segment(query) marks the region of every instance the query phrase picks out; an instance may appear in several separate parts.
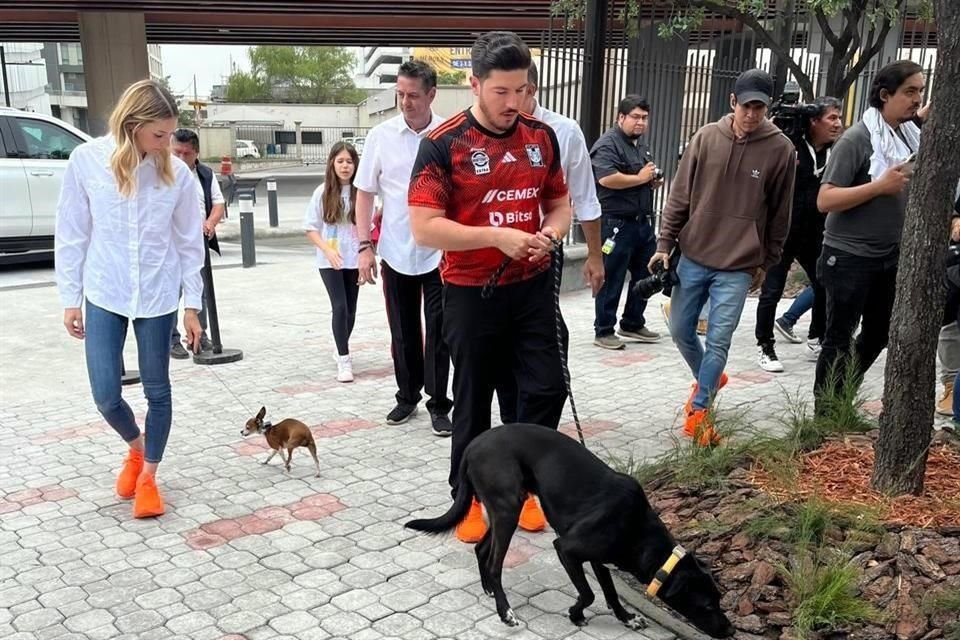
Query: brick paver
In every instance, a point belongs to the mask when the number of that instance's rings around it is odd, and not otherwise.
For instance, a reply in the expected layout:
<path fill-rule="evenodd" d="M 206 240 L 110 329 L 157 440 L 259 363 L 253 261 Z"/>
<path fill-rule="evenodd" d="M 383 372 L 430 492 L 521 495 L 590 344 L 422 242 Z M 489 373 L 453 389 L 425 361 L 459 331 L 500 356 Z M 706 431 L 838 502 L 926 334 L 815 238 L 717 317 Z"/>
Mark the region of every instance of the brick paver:
<path fill-rule="evenodd" d="M 159 480 L 169 511 L 156 520 L 133 521 L 129 505 L 113 495 L 114 476 L 124 454 L 120 441 L 98 416 L 90 396 L 80 343 L 64 335 L 55 288 L 3 289 L 16 274 L 0 274 L 3 330 L 0 334 L 2 409 L 0 488 L 0 638 L 250 638 L 516 638 L 671 638 L 656 626 L 639 633 L 626 629 L 600 604 L 592 606 L 590 625 L 578 630 L 564 616 L 575 592 L 552 550 L 552 533 L 516 534 L 503 578 L 512 605 L 525 627 L 513 631 L 500 623 L 491 600 L 482 596 L 472 548 L 453 539 L 424 537 L 401 527 L 412 515 L 439 514 L 450 504 L 446 480 L 450 441 L 432 436 L 426 411 L 407 424 L 387 427 L 383 419 L 394 403 L 388 332 L 379 288 L 363 287 L 354 342 L 356 383 L 336 384 L 327 301 L 308 249 L 261 249 L 256 269 L 220 268 L 216 272 L 224 344 L 246 352 L 241 363 L 206 368 L 174 360 L 174 425 Z M 648 458 L 670 446 L 690 380 L 672 343 L 633 345 L 615 354 L 592 347 L 592 301 L 587 291 L 565 295 L 562 304 L 572 335 L 570 355 L 574 389 L 589 445 L 602 456 Z M 787 394 L 809 395 L 814 365 L 803 360 L 802 346 L 783 345 L 780 351 L 788 372 L 774 377 L 755 368 L 750 303 L 735 342 L 722 407 L 745 409 L 757 424 L 775 429 Z M 278 462 L 258 464 L 268 453 L 259 436 L 242 439 L 240 428 L 264 404 L 272 421 L 293 416 L 313 426 L 322 466 L 318 479 L 306 450 L 295 451 L 291 473 Z M 876 400 L 883 367 L 878 362 L 865 385 L 870 400 Z M 138 386 L 124 392 L 140 419 L 147 408 Z M 651 328 L 664 330 L 656 299 L 647 318 Z M 237 264 L 237 248 L 229 245 L 221 265 Z M 125 350 L 128 367 L 136 367 L 133 340 Z M 573 437 L 572 417 L 566 413 L 562 430 Z"/>

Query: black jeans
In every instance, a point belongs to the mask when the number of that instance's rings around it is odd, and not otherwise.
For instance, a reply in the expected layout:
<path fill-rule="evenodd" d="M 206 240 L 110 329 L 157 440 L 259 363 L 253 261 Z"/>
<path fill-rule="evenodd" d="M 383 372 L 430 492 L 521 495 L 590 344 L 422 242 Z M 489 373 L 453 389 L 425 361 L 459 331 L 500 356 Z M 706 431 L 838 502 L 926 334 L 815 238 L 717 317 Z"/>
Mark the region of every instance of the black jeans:
<path fill-rule="evenodd" d="M 861 257 L 825 245 L 818 264 L 818 274 L 826 295 L 826 326 L 821 353 L 816 366 L 815 397 L 828 388 L 838 394 L 846 377 L 851 355 L 855 360 L 854 383 L 860 385 L 864 375 L 886 346 L 895 294 L 899 252 L 880 258 Z M 862 324 L 859 335 L 853 340 L 858 321 Z"/>
<path fill-rule="evenodd" d="M 556 332 L 556 308 L 553 297 L 553 274 L 549 271 L 526 281 L 497 286 L 488 300 L 481 299 L 481 288 L 446 284 L 443 291 L 444 336 L 450 348 L 454 368 L 453 391 L 454 398 L 450 482 L 452 493 L 456 494 L 459 466 L 465 449 L 472 439 L 491 428 L 491 407 L 494 389 L 512 379 L 517 389 L 517 421 L 538 424 L 557 429 L 566 396 Z M 562 323 L 562 339 L 565 349 L 568 339 L 566 326 Z"/>
<path fill-rule="evenodd" d="M 782 297 L 788 274 L 794 260 L 800 264 L 809 279 L 814 292 L 814 302 L 808 336 L 810 340 L 822 340 L 826 322 L 826 301 L 824 291 L 817 274 L 817 264 L 822 248 L 822 225 L 816 228 L 806 229 L 800 226 L 791 231 L 785 244 L 780 262 L 769 269 L 762 285 L 757 311 L 755 333 L 758 345 L 775 344 L 774 325 L 776 317 L 777 306 Z"/>
<path fill-rule="evenodd" d="M 349 340 L 355 324 L 357 304 L 359 290 L 357 269 L 346 269 L 320 268 L 319 272 L 330 299 L 332 310 L 332 329 L 338 354 L 342 356 L 349 354 Z"/>
<path fill-rule="evenodd" d="M 628 331 L 637 331 L 645 326 L 644 312 L 648 301 L 633 291 L 632 284 L 650 275 L 647 266 L 656 249 L 656 238 L 652 227 L 645 217 L 630 219 L 604 215 L 602 219 L 601 240 L 613 239 L 615 243 L 611 253 L 603 255 L 605 280 L 595 299 L 595 336 L 600 337 L 613 334 L 620 299 L 627 273 L 630 273 L 630 286 L 620 324 L 621 329 Z"/>
<path fill-rule="evenodd" d="M 438 269 L 419 275 L 405 275 L 394 270 L 385 261 L 381 261 L 382 278 L 388 321 L 391 333 L 391 350 L 398 389 L 396 399 L 399 404 L 416 405 L 421 399 L 421 388 L 429 397 L 426 406 L 431 413 L 446 415 L 453 405 L 447 394 L 450 364 L 450 353 L 443 337 L 442 283 Z M 425 324 L 421 322 L 421 307 Z"/>

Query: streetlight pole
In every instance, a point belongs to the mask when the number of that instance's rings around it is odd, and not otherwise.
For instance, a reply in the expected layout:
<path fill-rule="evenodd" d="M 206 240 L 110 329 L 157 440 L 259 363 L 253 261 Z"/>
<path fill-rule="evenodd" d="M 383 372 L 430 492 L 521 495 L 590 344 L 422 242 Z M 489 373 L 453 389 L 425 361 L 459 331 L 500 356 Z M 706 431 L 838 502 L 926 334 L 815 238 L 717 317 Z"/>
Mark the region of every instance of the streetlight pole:
<path fill-rule="evenodd" d="M 10 107 L 11 103 L 8 76 L 7 77 L 6 63 L 4 47 L 0 44 L 0 75 L 2 75 L 2 79 L 4 90 L 5 106 Z"/>

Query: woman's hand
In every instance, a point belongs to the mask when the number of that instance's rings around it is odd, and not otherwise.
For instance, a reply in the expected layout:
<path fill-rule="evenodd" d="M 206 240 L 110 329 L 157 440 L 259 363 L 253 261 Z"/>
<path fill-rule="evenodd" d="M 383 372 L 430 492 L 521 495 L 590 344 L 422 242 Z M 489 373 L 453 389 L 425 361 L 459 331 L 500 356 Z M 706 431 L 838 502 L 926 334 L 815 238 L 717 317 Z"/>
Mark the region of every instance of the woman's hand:
<path fill-rule="evenodd" d="M 199 319 L 198 312 L 196 309 L 185 309 L 183 321 L 185 332 L 185 337 L 184 342 L 190 352 L 196 354 L 200 352 L 200 345 L 202 330 Z"/>
<path fill-rule="evenodd" d="M 85 335 L 83 320 L 83 313 L 81 308 L 66 308 L 64 311 L 64 318 L 63 322 L 68 334 L 77 339 L 84 339 Z"/>
<path fill-rule="evenodd" d="M 343 260 L 338 250 L 329 247 L 329 246 L 324 248 L 324 254 L 333 269 L 338 270 L 342 269 L 343 265 Z"/>

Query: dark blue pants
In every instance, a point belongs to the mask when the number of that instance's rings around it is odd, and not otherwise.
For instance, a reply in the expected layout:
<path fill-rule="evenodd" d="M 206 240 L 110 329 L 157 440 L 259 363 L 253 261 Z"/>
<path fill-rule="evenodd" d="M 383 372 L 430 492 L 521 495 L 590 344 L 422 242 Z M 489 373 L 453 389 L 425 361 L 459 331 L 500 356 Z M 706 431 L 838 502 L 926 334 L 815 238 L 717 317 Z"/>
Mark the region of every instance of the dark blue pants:
<path fill-rule="evenodd" d="M 627 273 L 630 273 L 630 288 L 620 323 L 620 328 L 627 331 L 637 331 L 645 326 L 644 312 L 648 301 L 633 291 L 632 286 L 635 282 L 650 275 L 647 266 L 656 249 L 656 238 L 652 227 L 645 218 L 638 220 L 603 215 L 602 220 L 601 236 L 603 241 L 613 237 L 615 244 L 611 253 L 603 255 L 605 281 L 595 299 L 595 336 L 600 337 L 613 334 L 621 295 Z"/>

